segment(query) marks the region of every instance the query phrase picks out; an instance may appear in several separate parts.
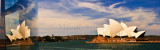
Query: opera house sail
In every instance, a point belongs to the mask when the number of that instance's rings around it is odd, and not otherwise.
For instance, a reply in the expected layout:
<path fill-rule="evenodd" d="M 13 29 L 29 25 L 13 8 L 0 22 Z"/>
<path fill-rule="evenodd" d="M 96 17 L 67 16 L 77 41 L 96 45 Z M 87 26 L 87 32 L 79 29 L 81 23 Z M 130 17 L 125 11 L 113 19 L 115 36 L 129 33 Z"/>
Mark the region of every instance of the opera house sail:
<path fill-rule="evenodd" d="M 107 36 L 111 36 L 109 37 L 114 38 L 116 36 L 120 36 L 121 37 L 125 36 L 137 38 L 141 35 L 145 33 L 145 31 L 143 31 L 135 32 L 135 31 L 137 27 L 138 26 L 132 26 L 128 27 L 125 23 L 122 22 L 120 23 L 112 19 L 109 19 L 109 21 L 110 25 L 106 24 L 105 23 L 103 28 L 97 28 L 98 35 L 102 35 L 103 37 Z"/>

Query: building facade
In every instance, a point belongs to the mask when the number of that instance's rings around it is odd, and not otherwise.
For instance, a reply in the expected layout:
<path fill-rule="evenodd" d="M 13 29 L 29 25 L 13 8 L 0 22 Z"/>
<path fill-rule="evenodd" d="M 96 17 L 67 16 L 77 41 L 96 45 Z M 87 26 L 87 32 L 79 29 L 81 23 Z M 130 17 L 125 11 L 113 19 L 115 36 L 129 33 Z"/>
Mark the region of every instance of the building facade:
<path fill-rule="evenodd" d="M 1 2 L 0 1 L 1 5 L 1 11 L 0 15 L 1 13 L 0 20 L 0 39 L 2 39 L 6 38 L 5 34 L 11 34 L 11 30 L 10 32 L 11 29 L 15 29 L 18 25 L 24 21 L 26 21 L 26 25 L 29 26 L 30 30 L 31 28 L 31 36 L 35 36 L 38 35 L 37 18 L 36 20 L 37 16 L 37 12 L 38 10 L 37 4 L 37 0 L 0 0 Z"/>

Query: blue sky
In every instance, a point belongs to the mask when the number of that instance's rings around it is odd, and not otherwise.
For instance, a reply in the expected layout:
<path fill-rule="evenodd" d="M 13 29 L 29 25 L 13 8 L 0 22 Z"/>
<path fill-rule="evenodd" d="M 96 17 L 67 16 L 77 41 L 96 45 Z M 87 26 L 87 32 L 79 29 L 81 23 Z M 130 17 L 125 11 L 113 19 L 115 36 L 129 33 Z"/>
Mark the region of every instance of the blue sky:
<path fill-rule="evenodd" d="M 98 27 L 102 27 L 104 23 L 105 24 L 108 24 L 108 19 L 111 18 L 117 20 L 117 21 L 126 23 L 129 26 L 138 26 L 138 30 L 143 30 L 147 31 L 146 34 L 147 35 L 160 35 L 160 14 L 160 4 L 159 6 L 160 1 L 156 0 L 38 0 L 38 7 L 39 9 L 38 14 L 39 30 L 39 34 L 40 36 L 45 35 L 52 35 L 50 34 L 59 35 L 90 35 L 97 34 L 96 32 L 96 28 Z"/>

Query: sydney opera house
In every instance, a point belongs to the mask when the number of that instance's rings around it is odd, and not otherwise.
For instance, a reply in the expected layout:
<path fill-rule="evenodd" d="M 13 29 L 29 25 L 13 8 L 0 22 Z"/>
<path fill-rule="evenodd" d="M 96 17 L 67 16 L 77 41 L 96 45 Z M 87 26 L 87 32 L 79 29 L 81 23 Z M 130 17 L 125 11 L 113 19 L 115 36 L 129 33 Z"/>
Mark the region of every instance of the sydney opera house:
<path fill-rule="evenodd" d="M 30 29 L 28 29 L 28 26 L 25 26 L 25 21 L 23 21 L 21 25 L 18 25 L 16 29 L 11 29 L 12 35 L 8 34 L 6 34 L 7 38 L 11 41 L 6 43 L 8 44 L 5 46 L 15 46 L 12 44 L 15 44 L 19 46 L 20 45 L 33 45 L 35 43 L 32 43 L 32 41 L 30 37 Z"/>
<path fill-rule="evenodd" d="M 37 4 L 37 0 L 0 0 L 0 46 L 3 45 L 1 46 L 8 44 L 9 41 L 9 44 L 11 40 L 12 42 L 10 43 L 16 43 L 19 41 L 21 42 L 19 43 L 18 44 L 22 43 L 21 44 L 29 43 L 28 42 L 32 43 L 31 39 L 27 37 L 32 36 L 37 36 L 38 34 L 38 28 L 36 23 L 37 23 L 36 21 L 38 9 Z M 22 38 L 26 40 L 24 40 L 20 39 Z M 18 27 L 17 28 L 17 29 L 14 28 Z M 23 22 L 24 21 L 26 22 Z M 19 25 L 20 24 L 22 25 Z M 25 26 L 26 25 L 28 26 Z M 31 29 L 28 29 L 29 28 Z"/>
<path fill-rule="evenodd" d="M 112 38 L 116 37 L 114 36 L 124 37 L 124 36 L 137 38 L 141 36 L 144 36 L 145 32 L 146 31 L 137 31 L 137 26 L 132 26 L 128 27 L 125 23 L 122 22 L 120 23 L 112 19 L 109 19 L 109 24 L 111 25 L 106 24 L 105 23 L 103 28 L 97 28 L 98 35 L 102 35 L 104 37 L 108 36 Z"/>
<path fill-rule="evenodd" d="M 9 39 L 10 41 L 20 39 L 24 38 L 22 39 L 27 40 L 25 39 L 30 37 L 30 29 L 28 29 L 28 26 L 25 26 L 25 21 L 23 21 L 22 24 L 17 26 L 17 29 L 11 29 L 12 35 L 6 34 L 6 35 Z"/>
<path fill-rule="evenodd" d="M 147 41 L 145 38 L 144 40 L 144 35 L 146 31 L 139 31 L 137 30 L 137 26 L 130 26 L 130 27 L 126 25 L 126 24 L 122 22 L 120 23 L 112 19 L 109 19 L 109 24 L 104 24 L 104 27 L 100 28 L 97 28 L 98 36 L 94 38 L 93 39 L 92 41 L 88 41 L 85 43 L 154 43 L 152 42 L 154 41 Z M 155 43 L 160 43 L 158 42 L 154 42 Z M 140 38 L 140 42 L 139 40 Z"/>

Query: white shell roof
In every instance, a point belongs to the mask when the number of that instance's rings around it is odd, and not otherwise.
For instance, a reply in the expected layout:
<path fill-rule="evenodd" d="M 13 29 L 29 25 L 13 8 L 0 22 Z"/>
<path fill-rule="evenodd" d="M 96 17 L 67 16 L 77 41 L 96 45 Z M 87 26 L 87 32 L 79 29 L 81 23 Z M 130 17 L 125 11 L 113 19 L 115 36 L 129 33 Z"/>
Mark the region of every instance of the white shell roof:
<path fill-rule="evenodd" d="M 116 35 L 119 36 L 125 36 L 138 38 L 141 34 L 145 32 L 146 31 L 141 31 L 137 33 L 134 32 L 137 27 L 138 26 L 131 26 L 129 27 L 124 23 L 123 22 L 119 23 L 116 21 L 112 19 L 109 19 L 110 25 L 106 24 L 104 24 L 104 28 L 97 28 L 98 35 L 103 35 L 103 37 L 108 36 L 112 37 L 112 38 L 116 36 Z"/>
<path fill-rule="evenodd" d="M 13 35 L 6 34 L 6 35 L 10 40 L 10 41 L 18 39 L 22 39 L 23 37 L 24 40 L 29 37 L 30 37 L 30 29 L 28 29 L 28 26 L 25 26 L 25 21 L 23 21 L 22 24 L 17 26 L 17 29 L 11 29 L 11 31 Z"/>
<path fill-rule="evenodd" d="M 110 31 L 110 37 L 112 37 L 112 38 L 116 36 L 116 34 L 118 34 L 121 30 L 122 32 L 123 28 L 121 24 L 116 21 L 112 19 L 109 19 L 110 25 L 110 29 L 109 27 Z"/>

